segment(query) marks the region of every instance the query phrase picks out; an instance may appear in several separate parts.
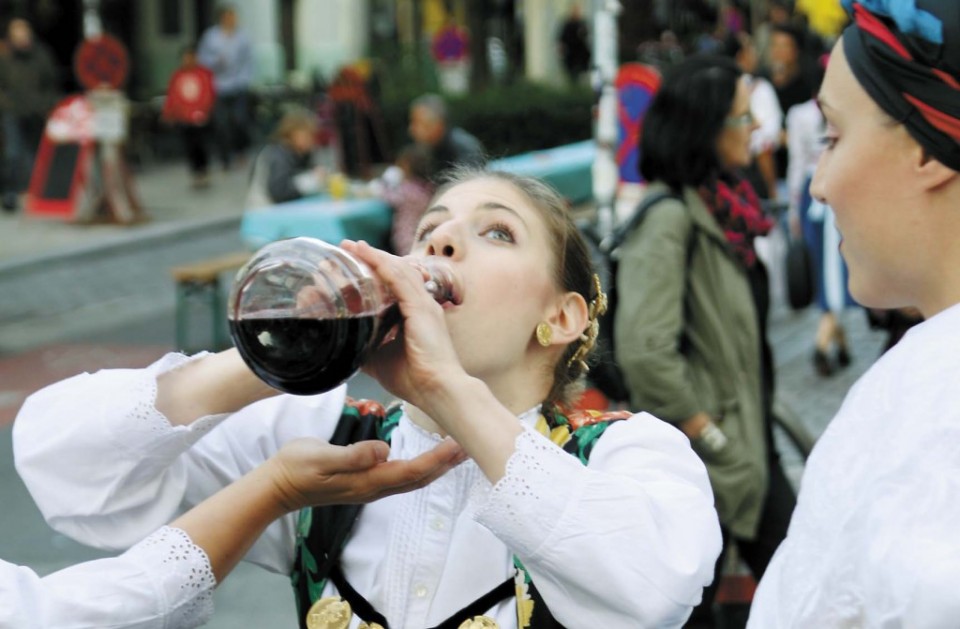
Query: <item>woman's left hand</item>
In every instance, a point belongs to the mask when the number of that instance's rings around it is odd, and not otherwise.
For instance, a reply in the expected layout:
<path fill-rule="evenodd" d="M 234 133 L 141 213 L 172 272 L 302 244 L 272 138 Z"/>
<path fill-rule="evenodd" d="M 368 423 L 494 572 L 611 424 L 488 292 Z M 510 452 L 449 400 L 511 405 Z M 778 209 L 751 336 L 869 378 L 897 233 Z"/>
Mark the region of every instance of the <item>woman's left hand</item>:
<path fill-rule="evenodd" d="M 375 249 L 364 242 L 343 241 L 342 248 L 366 263 L 397 299 L 402 315 L 403 323 L 395 338 L 376 349 L 363 370 L 375 379 L 391 393 L 421 408 L 424 398 L 447 384 L 458 374 L 465 374 L 448 331 L 442 308 L 425 288 L 423 272 L 408 260 Z"/>

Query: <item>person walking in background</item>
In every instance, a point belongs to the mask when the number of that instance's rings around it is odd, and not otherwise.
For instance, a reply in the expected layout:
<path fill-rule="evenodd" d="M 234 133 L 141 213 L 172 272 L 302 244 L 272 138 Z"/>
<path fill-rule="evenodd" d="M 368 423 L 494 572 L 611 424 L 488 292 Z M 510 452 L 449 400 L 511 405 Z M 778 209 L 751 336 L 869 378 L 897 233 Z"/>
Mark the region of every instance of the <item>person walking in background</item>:
<path fill-rule="evenodd" d="M 557 37 L 557 44 L 562 64 L 571 84 L 577 85 L 589 68 L 591 56 L 588 26 L 582 15 L 582 9 L 579 3 L 574 3 L 562 24 Z"/>
<path fill-rule="evenodd" d="M 812 196 L 833 209 L 842 239 L 840 248 L 849 268 L 849 290 L 864 307 L 888 309 L 915 307 L 924 317 L 878 360 L 851 389 L 806 462 L 799 499 L 788 533 L 758 585 L 747 626 L 759 629 L 826 627 L 954 627 L 960 618 L 960 539 L 956 533 L 960 514 L 960 353 L 960 172 L 960 4 L 953 0 L 867 0 L 843 3 L 854 19 L 832 51 L 818 99 L 826 121 L 825 144 L 810 186 Z"/>
<path fill-rule="evenodd" d="M 667 71 L 642 124 L 640 171 L 649 185 L 646 195 L 662 195 L 620 247 L 614 332 L 615 354 L 628 384 L 631 407 L 644 409 L 680 427 L 705 463 L 711 479 L 725 544 L 733 543 L 755 577 L 761 577 L 784 535 L 795 503 L 795 494 L 782 470 L 772 439 L 773 359 L 766 337 L 769 288 L 767 273 L 754 248 L 754 239 L 767 233 L 772 227 L 749 183 L 738 174 L 751 161 L 750 136 L 757 126 L 751 113 L 749 82 L 730 58 L 695 55 Z M 690 618 L 689 627 L 714 627 L 712 608 L 725 554 L 716 563 L 714 580 Z"/>
<path fill-rule="evenodd" d="M 215 100 L 215 89 L 212 71 L 197 63 L 196 48 L 192 45 L 184 48 L 181 54 L 181 64 L 171 77 L 168 86 L 161 117 L 163 121 L 176 126 L 182 138 L 194 187 L 201 188 L 209 185 L 209 161 L 210 119 Z"/>
<path fill-rule="evenodd" d="M 251 141 L 250 88 L 254 74 L 252 45 L 248 36 L 239 26 L 236 8 L 230 4 L 219 6 L 217 13 L 217 24 L 205 30 L 198 47 L 198 61 L 213 72 L 217 98 L 214 111 L 214 130 L 221 159 L 225 168 L 229 168 L 237 154 L 248 147 Z"/>
<path fill-rule="evenodd" d="M 812 98 L 793 107 L 787 117 L 788 157 L 787 181 L 789 200 L 790 227 L 794 238 L 802 237 L 810 252 L 813 265 L 816 302 L 822 313 L 815 336 L 815 348 L 813 354 L 813 365 L 819 375 L 825 377 L 832 375 L 837 367 L 844 368 L 850 364 L 851 356 L 844 328 L 838 316 L 846 308 L 857 305 L 847 288 L 847 270 L 839 251 L 839 235 L 835 227 L 832 209 L 812 197 L 809 191 L 809 185 L 822 150 L 825 121 L 816 100 Z"/>
<path fill-rule="evenodd" d="M 30 23 L 20 18 L 13 18 L 7 28 L 7 49 L 0 57 L 0 113 L 2 120 L 3 167 L 2 172 L 2 207 L 9 212 L 19 207 L 19 195 L 26 189 L 35 154 L 44 130 L 47 116 L 59 97 L 57 69 L 52 54 L 44 43 L 36 40 Z"/>
<path fill-rule="evenodd" d="M 252 166 L 246 208 L 258 208 L 298 199 L 321 191 L 327 174 L 325 168 L 314 166 L 313 157 L 318 122 L 315 115 L 304 109 L 298 108 L 287 112 L 278 123 L 270 142 L 260 150 Z"/>
<path fill-rule="evenodd" d="M 482 166 L 486 160 L 483 146 L 477 138 L 462 128 L 450 125 L 446 103 L 441 96 L 434 94 L 425 94 L 414 100 L 410 107 L 410 118 L 408 132 L 414 141 L 427 149 L 431 160 L 430 179 L 435 182 L 443 171 L 455 166 Z"/>
<path fill-rule="evenodd" d="M 724 44 L 724 53 L 735 61 L 747 80 L 750 92 L 750 110 L 758 123 L 751 135 L 751 152 L 753 159 L 747 171 L 749 179 L 760 197 L 764 199 L 774 200 L 778 199 L 776 166 L 773 153 L 780 147 L 784 115 L 773 87 L 767 79 L 757 74 L 759 64 L 758 57 L 752 38 L 749 33 L 743 31 L 728 35 Z"/>
<path fill-rule="evenodd" d="M 815 84 L 811 79 L 807 70 L 807 61 L 803 55 L 803 33 L 793 25 L 777 25 L 772 28 L 770 39 L 769 64 L 769 79 L 775 90 L 783 116 L 789 115 L 790 108 L 808 100 L 814 92 Z M 786 178 L 787 170 L 787 139 L 775 153 L 778 179 Z"/>

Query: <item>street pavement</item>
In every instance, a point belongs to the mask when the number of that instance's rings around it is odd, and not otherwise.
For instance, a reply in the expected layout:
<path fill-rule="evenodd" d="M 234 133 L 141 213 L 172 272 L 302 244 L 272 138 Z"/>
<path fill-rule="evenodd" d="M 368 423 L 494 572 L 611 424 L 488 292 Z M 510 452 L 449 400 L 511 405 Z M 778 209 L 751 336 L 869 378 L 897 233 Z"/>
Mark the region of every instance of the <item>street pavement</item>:
<path fill-rule="evenodd" d="M 9 427 L 24 397 L 42 386 L 77 373 L 105 368 L 143 366 L 174 348 L 173 289 L 169 266 L 241 248 L 238 231 L 247 174 L 242 169 L 217 174 L 209 190 L 191 191 L 185 167 L 174 164 L 152 164 L 136 175 L 137 185 L 151 220 L 137 225 L 77 225 L 29 219 L 20 214 L 0 214 L 0 358 L 0 491 L 4 507 L 0 516 L 0 558 L 29 566 L 44 574 L 83 560 L 105 556 L 53 532 L 44 522 L 13 469 Z M 775 302 L 770 329 L 777 370 L 779 400 L 815 435 L 821 434 L 851 385 L 877 358 L 884 336 L 868 328 L 863 311 L 851 309 L 842 315 L 853 357 L 851 366 L 826 380 L 815 375 L 810 359 L 818 314 L 813 308 L 795 313 L 784 305 L 781 271 L 773 264 Z M 296 626 L 291 591 L 287 578 L 244 564 L 230 576 L 214 597 L 217 609 L 211 628 Z M 804 461 L 780 432 L 776 438 L 791 480 L 798 484 Z M 365 395 L 376 395 L 377 386 L 360 376 L 355 383 Z M 769 260 L 776 260 L 783 247 L 775 236 L 767 247 Z"/>

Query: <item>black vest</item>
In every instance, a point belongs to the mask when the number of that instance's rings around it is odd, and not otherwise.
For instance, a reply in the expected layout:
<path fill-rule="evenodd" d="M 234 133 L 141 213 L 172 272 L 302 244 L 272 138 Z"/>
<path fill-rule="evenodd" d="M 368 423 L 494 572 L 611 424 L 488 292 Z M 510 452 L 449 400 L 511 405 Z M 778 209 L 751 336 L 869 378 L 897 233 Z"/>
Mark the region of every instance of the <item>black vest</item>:
<path fill-rule="evenodd" d="M 363 505 L 330 505 L 301 510 L 297 531 L 296 553 L 291 579 L 294 587 L 301 629 L 306 629 L 306 614 L 313 603 L 320 598 L 328 580 L 332 580 L 341 596 L 349 602 L 354 612 L 366 622 L 376 622 L 389 629 L 385 619 L 347 583 L 340 569 L 340 557 Z M 509 597 L 514 597 L 522 584 L 526 584 L 525 609 L 533 609 L 528 619 L 518 619 L 519 629 L 564 629 L 553 617 L 519 559 L 514 555 L 514 564 L 519 572 L 442 623 L 436 629 L 457 629 L 462 622 L 485 612 L 494 605 Z M 366 400 L 355 401 L 348 398 L 330 443 L 336 445 L 348 445 L 362 440 L 379 439 L 388 443 L 403 413 L 399 402 L 386 409 L 378 403 Z M 630 412 L 601 413 L 576 411 L 567 416 L 552 412 L 545 416 L 551 435 L 559 435 L 564 450 L 577 457 L 586 465 L 595 443 L 612 422 L 630 417 Z"/>

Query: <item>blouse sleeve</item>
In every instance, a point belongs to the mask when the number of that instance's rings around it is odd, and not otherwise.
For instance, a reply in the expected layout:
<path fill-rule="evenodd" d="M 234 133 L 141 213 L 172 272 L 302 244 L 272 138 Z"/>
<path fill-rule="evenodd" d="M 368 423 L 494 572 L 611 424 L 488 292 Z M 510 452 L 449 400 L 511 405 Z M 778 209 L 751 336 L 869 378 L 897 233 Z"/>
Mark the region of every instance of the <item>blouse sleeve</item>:
<path fill-rule="evenodd" d="M 173 627 L 195 628 L 208 621 L 213 611 L 212 595 L 216 582 L 206 555 L 182 530 L 164 527 L 120 556 L 78 564 L 42 578 L 27 568 L 0 561 L 0 627 L 15 627 L 19 629 L 42 629 L 68 626 L 74 629 L 93 629 L 105 627 L 143 629 Z"/>
<path fill-rule="evenodd" d="M 47 387 L 27 398 L 15 422 L 13 433 L 16 468 L 48 523 L 56 530 L 87 545 L 114 550 L 125 549 L 266 460 L 286 441 L 303 435 L 329 439 L 343 406 L 344 388 L 314 397 L 280 396 L 257 402 L 231 415 L 204 416 L 187 426 L 173 426 L 155 407 L 157 374 L 182 365 L 190 359 L 174 353 L 143 370 L 108 370 L 77 376 Z M 284 572 L 292 560 L 295 516 L 289 515 L 271 524 L 246 558 L 272 570 Z"/>
<path fill-rule="evenodd" d="M 595 446 L 588 467 L 530 428 L 518 437 L 516 453 L 509 459 L 506 474 L 495 486 L 478 509 L 476 518 L 518 554 L 555 618 L 566 627 L 680 626 L 700 599 L 702 588 L 712 581 L 714 563 L 722 547 L 719 525 L 705 468 L 680 431 L 650 415 L 644 413 L 611 425 Z"/>

